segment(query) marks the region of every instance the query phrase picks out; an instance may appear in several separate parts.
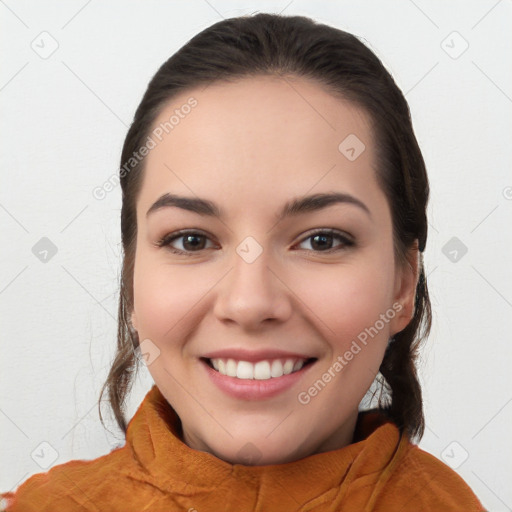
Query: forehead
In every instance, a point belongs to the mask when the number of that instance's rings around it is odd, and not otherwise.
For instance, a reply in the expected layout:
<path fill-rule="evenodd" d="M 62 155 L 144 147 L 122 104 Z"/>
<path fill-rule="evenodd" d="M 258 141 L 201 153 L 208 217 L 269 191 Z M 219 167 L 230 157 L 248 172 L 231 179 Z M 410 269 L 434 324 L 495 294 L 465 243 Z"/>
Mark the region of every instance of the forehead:
<path fill-rule="evenodd" d="M 348 193 L 368 195 L 376 186 L 374 175 L 375 162 L 373 137 L 369 118 L 363 110 L 348 101 L 332 95 L 316 82 L 302 78 L 257 76 L 244 78 L 233 82 L 218 82 L 181 93 L 166 104 L 153 124 L 150 135 L 156 144 L 146 158 L 145 173 L 140 201 L 149 206 L 149 201 L 170 190 L 206 197 L 224 195 L 247 198 L 248 204 L 265 194 L 271 193 L 277 197 L 281 190 L 285 197 L 315 192 L 315 188 L 343 190 Z"/>

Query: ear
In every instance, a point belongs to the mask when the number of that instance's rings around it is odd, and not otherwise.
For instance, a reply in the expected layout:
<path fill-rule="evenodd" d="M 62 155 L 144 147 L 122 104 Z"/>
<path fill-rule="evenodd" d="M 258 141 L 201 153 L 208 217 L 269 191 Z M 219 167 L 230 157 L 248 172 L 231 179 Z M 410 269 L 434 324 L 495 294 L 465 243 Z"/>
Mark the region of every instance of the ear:
<path fill-rule="evenodd" d="M 405 263 L 398 263 L 396 270 L 396 275 L 394 293 L 394 308 L 397 312 L 390 325 L 390 335 L 393 336 L 404 329 L 409 323 L 414 315 L 415 305 L 416 289 L 418 281 L 420 268 L 419 264 L 420 260 L 420 253 L 418 249 L 418 240 L 416 240 L 412 247 L 408 250 Z M 397 308 L 399 303 L 402 309 Z"/>

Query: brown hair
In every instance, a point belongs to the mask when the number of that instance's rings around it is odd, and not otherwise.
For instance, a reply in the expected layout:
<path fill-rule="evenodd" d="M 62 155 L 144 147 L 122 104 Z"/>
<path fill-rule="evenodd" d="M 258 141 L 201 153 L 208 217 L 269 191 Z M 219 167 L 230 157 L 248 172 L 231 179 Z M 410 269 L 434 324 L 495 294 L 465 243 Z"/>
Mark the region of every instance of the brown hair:
<path fill-rule="evenodd" d="M 136 245 L 136 201 L 141 185 L 145 160 L 138 162 L 127 173 L 125 164 L 144 144 L 159 113 L 175 95 L 199 86 L 259 75 L 302 77 L 314 80 L 330 92 L 354 103 L 369 114 L 375 134 L 378 159 L 377 177 L 390 205 L 392 217 L 395 256 L 400 263 L 405 264 L 407 251 L 417 240 L 420 253 L 419 279 L 417 284 L 414 316 L 406 328 L 396 335 L 386 351 L 379 371 L 386 381 L 381 381 L 379 405 L 408 437 L 421 439 L 424 428 L 422 396 L 415 365 L 419 346 L 429 333 L 431 325 L 431 309 L 422 257 L 427 237 L 426 207 L 429 195 L 429 186 L 424 161 L 413 131 L 408 105 L 402 93 L 377 56 L 353 35 L 302 16 L 288 16 L 260 13 L 255 15 L 227 19 L 212 25 L 195 36 L 165 62 L 150 81 L 126 137 L 122 151 L 120 181 L 122 188 L 121 230 L 124 255 L 121 278 L 118 317 L 117 351 L 110 371 L 101 391 L 98 403 L 101 421 L 101 398 L 107 388 L 109 402 L 119 426 L 126 434 L 125 401 L 130 391 L 139 360 L 135 352 L 139 339 L 130 322 L 133 302 L 133 275 Z"/>

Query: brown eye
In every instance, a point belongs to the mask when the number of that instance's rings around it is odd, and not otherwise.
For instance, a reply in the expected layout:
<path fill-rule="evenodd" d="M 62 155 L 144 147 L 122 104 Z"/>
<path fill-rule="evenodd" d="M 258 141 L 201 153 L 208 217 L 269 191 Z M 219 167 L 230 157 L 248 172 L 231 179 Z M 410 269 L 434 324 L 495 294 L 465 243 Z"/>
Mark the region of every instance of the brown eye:
<path fill-rule="evenodd" d="M 162 238 L 157 244 L 160 247 L 168 247 L 170 251 L 179 254 L 183 254 L 190 255 L 191 253 L 198 252 L 206 248 L 206 243 L 209 239 L 209 237 L 202 233 L 195 231 L 180 231 L 182 232 L 173 233 Z M 174 244 L 179 246 L 177 248 Z"/>
<path fill-rule="evenodd" d="M 183 240 L 182 244 L 185 250 L 199 250 L 204 249 L 205 245 L 205 238 L 203 235 L 191 234 L 184 235 L 178 238 L 182 238 Z"/>
<path fill-rule="evenodd" d="M 301 244 L 305 243 L 307 241 L 311 241 L 310 243 L 311 249 L 306 249 L 316 252 L 333 252 L 354 245 L 354 241 L 342 233 L 334 230 L 320 230 L 307 236 Z M 335 240 L 342 242 L 333 246 Z"/>

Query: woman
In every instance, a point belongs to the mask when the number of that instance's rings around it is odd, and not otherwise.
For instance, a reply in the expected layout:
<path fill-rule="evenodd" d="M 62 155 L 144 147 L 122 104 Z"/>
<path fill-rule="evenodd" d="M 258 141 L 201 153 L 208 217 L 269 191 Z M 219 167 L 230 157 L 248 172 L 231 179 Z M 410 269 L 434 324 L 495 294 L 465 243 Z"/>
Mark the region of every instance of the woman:
<path fill-rule="evenodd" d="M 125 445 L 96 460 L 67 462 L 26 480 L 15 493 L 5 494 L 6 511 L 81 510 L 234 510 L 383 511 L 410 510 L 483 510 L 482 504 L 457 473 L 415 444 L 424 432 L 422 397 L 415 366 L 418 349 L 430 330 L 431 314 L 422 256 L 427 238 L 428 179 L 404 97 L 377 57 L 354 36 L 303 17 L 262 14 L 225 20 L 201 32 L 164 63 L 149 84 L 123 146 L 120 174 L 123 196 L 121 225 L 124 254 L 119 311 L 118 350 L 105 386 L 117 422 L 126 435 Z M 127 427 L 123 407 L 140 360 L 146 364 L 155 382 Z M 377 408 L 359 412 L 359 405 L 374 381 L 381 383 Z"/>

